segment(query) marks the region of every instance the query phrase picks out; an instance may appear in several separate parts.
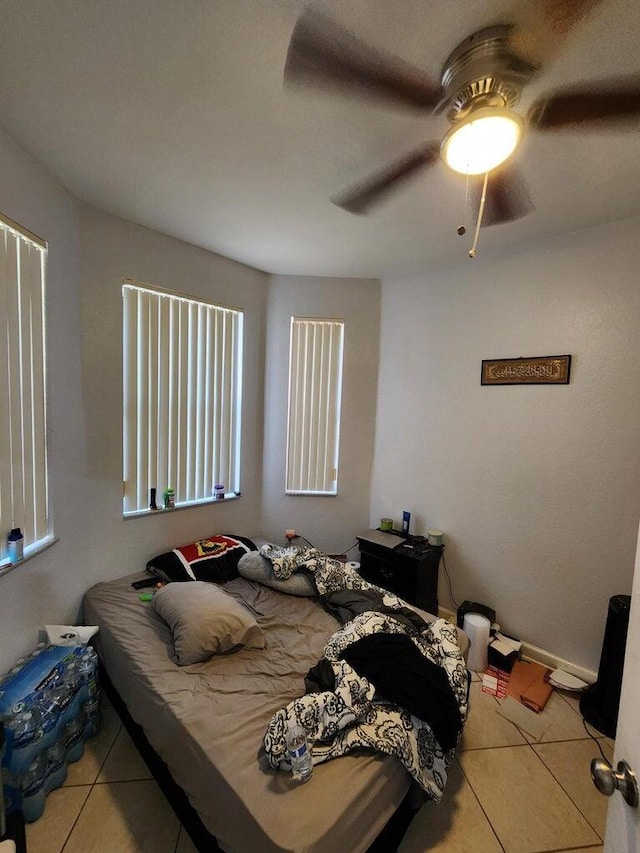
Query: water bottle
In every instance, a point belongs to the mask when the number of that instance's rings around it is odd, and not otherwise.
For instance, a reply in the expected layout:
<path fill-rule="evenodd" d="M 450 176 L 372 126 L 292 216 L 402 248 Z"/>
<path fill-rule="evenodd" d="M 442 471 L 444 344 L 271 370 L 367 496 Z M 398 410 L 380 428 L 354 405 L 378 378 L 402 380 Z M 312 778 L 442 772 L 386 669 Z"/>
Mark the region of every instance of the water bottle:
<path fill-rule="evenodd" d="M 22 811 L 27 822 L 32 822 L 38 819 L 44 811 L 47 791 L 46 787 L 47 771 L 47 759 L 45 753 L 40 753 L 31 763 L 21 780 L 21 784 L 23 795 Z"/>
<path fill-rule="evenodd" d="M 19 562 L 23 559 L 24 537 L 20 529 L 21 528 L 12 528 L 7 538 L 8 557 L 11 563 L 15 564 Z"/>
<path fill-rule="evenodd" d="M 95 695 L 85 702 L 82 709 L 86 723 L 85 724 L 84 737 L 87 738 L 93 737 L 98 732 L 101 720 L 101 714 L 99 696 Z"/>
<path fill-rule="evenodd" d="M 57 739 L 59 731 L 59 725 L 61 714 L 62 699 L 64 694 L 60 689 L 54 686 L 39 692 L 35 701 L 36 707 L 40 715 L 43 734 L 41 749 L 47 750 Z"/>
<path fill-rule="evenodd" d="M 74 718 L 80 711 L 81 705 L 83 700 L 81 695 L 82 677 L 76 658 L 66 664 L 63 677 L 65 685 L 69 695 L 69 709 L 68 718 Z"/>
<path fill-rule="evenodd" d="M 40 722 L 40 715 L 35 705 L 29 706 L 24 702 L 20 702 L 13 706 L 11 717 L 7 719 L 6 724 L 11 733 L 11 750 L 9 758 L 12 772 L 18 776 L 29 768 L 39 750 L 43 732 Z"/>
<path fill-rule="evenodd" d="M 78 660 L 77 666 L 81 681 L 80 689 L 81 701 L 85 702 L 92 698 L 97 696 L 98 690 L 96 663 L 97 656 L 93 649 L 88 648 L 83 650 Z"/>
<path fill-rule="evenodd" d="M 304 729 L 299 724 L 294 721 L 289 721 L 286 741 L 287 745 L 287 750 L 291 764 L 292 778 L 297 782 L 305 782 L 310 779 L 313 771 L 313 767 L 311 754 Z"/>
<path fill-rule="evenodd" d="M 29 659 L 33 659 L 41 655 L 46 648 L 47 648 L 47 644 L 43 642 L 39 642 L 34 650 L 29 654 Z"/>
<path fill-rule="evenodd" d="M 54 790 L 62 785 L 67 775 L 67 751 L 64 739 L 61 738 L 46 751 L 47 766 L 47 778 L 46 785 L 47 791 Z"/>
<path fill-rule="evenodd" d="M 82 757 L 84 750 L 84 739 L 83 737 L 85 725 L 84 713 L 80 713 L 68 722 L 64 729 L 64 736 L 66 744 L 67 762 L 72 763 L 77 761 Z"/>

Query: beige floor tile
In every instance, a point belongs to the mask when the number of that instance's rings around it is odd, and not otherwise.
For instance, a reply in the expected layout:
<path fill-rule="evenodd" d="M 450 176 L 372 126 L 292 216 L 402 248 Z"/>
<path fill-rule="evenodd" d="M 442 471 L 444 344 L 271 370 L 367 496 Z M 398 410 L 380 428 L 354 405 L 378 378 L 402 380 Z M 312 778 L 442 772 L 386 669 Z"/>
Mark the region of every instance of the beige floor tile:
<path fill-rule="evenodd" d="M 555 695 L 559 696 L 563 699 L 580 715 L 580 710 L 579 706 L 580 700 L 582 694 L 577 692 L 560 690 L 556 689 L 555 691 Z"/>
<path fill-rule="evenodd" d="M 496 749 L 472 750 L 462 753 L 460 757 L 462 768 L 506 853 L 534 853 L 600 844 L 600 839 L 529 745 Z"/>
<path fill-rule="evenodd" d="M 592 759 L 601 757 L 596 744 L 590 739 L 586 741 L 570 741 L 559 743 L 540 744 L 534 745 L 534 749 L 554 776 L 599 835 L 604 838 L 608 800 L 599 793 L 594 786 L 590 774 L 590 764 Z M 603 742 L 602 746 L 606 756 L 611 761 L 613 756 L 611 748 Z"/>
<path fill-rule="evenodd" d="M 603 853 L 603 848 L 601 845 L 596 847 L 580 848 L 572 848 L 568 850 L 562 851 L 562 853 Z"/>
<path fill-rule="evenodd" d="M 580 693 L 556 690 L 555 695 L 559 696 L 572 707 L 582 719 L 582 715 L 580 709 Z M 606 736 L 600 732 L 594 727 L 588 723 L 588 730 L 593 736 L 603 740 L 613 749 L 614 745 L 614 740 Z"/>
<path fill-rule="evenodd" d="M 498 713 L 498 704 L 495 698 L 489 694 L 482 692 L 481 684 L 475 682 L 471 684 L 469 710 L 459 749 L 464 750 L 516 745 L 526 743 L 525 739 L 516 726 Z"/>
<path fill-rule="evenodd" d="M 448 781 L 444 796 L 440 804 L 428 803 L 423 806 L 414 818 L 399 848 L 397 853 L 423 853 L 423 851 L 440 851 L 440 853 L 469 853 L 474 850 L 484 853 L 502 853 L 502 849 L 490 825 L 468 783 L 462 773 L 458 762 L 454 760 L 450 766 Z"/>
<path fill-rule="evenodd" d="M 125 728 L 123 726 L 119 732 L 111 750 L 98 776 L 97 783 L 114 782 L 123 782 L 128 781 L 150 779 L 152 776 Z"/>
<path fill-rule="evenodd" d="M 183 825 L 180 829 L 180 833 L 175 853 L 197 853 L 197 849 L 193 843 Z"/>
<path fill-rule="evenodd" d="M 180 828 L 178 820 L 154 781 L 139 781 L 99 785 L 94 786 L 64 849 L 64 853 L 174 853 Z"/>
<path fill-rule="evenodd" d="M 583 725 L 581 716 L 575 709 L 560 696 L 554 692 L 541 714 L 548 723 L 547 727 L 540 741 L 541 743 L 556 741 L 585 739 L 590 738 Z M 536 743 L 535 739 L 526 733 L 523 734 L 529 743 Z"/>
<path fill-rule="evenodd" d="M 26 824 L 26 840 L 29 853 L 61 853 L 68 836 L 72 829 L 91 790 L 90 786 L 68 788 L 61 787 L 49 793 L 47 797 L 45 809 L 41 817 L 33 823 Z"/>
<path fill-rule="evenodd" d="M 109 706 L 102 706 L 102 720 L 99 732 L 92 738 L 86 741 L 83 756 L 79 761 L 69 765 L 67 776 L 63 786 L 83 785 L 94 783 L 106 758 L 114 743 L 121 727 L 121 721 L 115 710 Z"/>

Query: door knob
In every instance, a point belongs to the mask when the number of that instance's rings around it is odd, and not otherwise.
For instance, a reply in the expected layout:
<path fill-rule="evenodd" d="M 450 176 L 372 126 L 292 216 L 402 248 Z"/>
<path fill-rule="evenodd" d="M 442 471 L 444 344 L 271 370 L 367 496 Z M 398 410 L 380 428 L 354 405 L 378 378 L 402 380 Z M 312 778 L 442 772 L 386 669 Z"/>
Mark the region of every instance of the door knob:
<path fill-rule="evenodd" d="M 591 760 L 591 776 L 594 784 L 598 791 L 609 798 L 617 789 L 621 792 L 626 803 L 632 807 L 637 807 L 639 803 L 639 796 L 636 775 L 626 761 L 619 761 L 615 772 L 610 764 L 601 758 Z"/>

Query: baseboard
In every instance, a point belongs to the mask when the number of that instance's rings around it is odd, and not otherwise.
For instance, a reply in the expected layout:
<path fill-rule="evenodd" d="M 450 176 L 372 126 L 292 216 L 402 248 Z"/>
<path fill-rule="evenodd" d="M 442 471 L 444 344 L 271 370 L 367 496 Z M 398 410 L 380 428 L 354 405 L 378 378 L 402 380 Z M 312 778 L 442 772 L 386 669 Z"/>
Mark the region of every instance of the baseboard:
<path fill-rule="evenodd" d="M 597 679 L 597 673 L 593 671 L 563 659 L 545 650 L 524 641 L 522 641 L 522 657 L 526 660 L 537 662 L 545 666 L 553 669 L 560 668 L 589 684 L 595 683 Z M 440 606 L 438 609 L 440 617 L 452 622 L 455 624 L 457 620 L 456 612 Z"/>

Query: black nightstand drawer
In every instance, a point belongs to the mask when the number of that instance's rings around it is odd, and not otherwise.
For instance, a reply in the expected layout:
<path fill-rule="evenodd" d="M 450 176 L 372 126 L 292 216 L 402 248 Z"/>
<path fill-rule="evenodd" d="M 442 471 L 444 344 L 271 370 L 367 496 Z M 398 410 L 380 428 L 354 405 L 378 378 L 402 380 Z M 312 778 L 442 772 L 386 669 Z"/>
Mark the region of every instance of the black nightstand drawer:
<path fill-rule="evenodd" d="M 358 535 L 360 554 L 360 574 L 367 581 L 390 591 L 407 601 L 435 615 L 438 613 L 437 589 L 439 564 L 443 546 L 423 545 L 413 548 L 411 537 L 406 538 L 398 537 L 398 545 L 393 548 L 370 541 Z"/>

